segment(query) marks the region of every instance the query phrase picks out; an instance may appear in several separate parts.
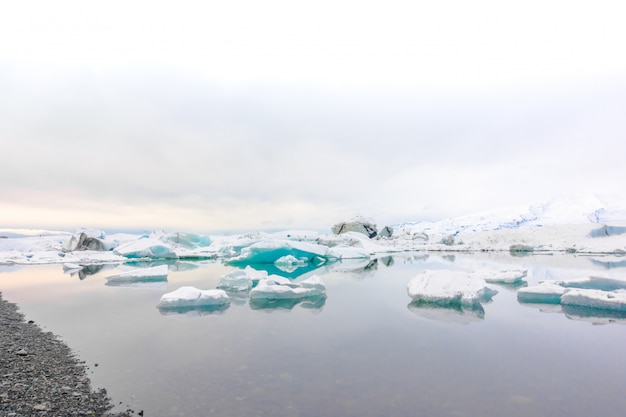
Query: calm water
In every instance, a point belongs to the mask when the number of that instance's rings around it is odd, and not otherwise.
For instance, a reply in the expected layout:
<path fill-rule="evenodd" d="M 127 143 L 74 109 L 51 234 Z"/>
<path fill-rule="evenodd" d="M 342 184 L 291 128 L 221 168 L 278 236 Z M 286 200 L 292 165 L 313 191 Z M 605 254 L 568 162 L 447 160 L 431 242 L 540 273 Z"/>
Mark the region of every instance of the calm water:
<path fill-rule="evenodd" d="M 586 317 L 580 312 L 563 312 L 556 308 L 518 304 L 513 287 L 494 286 L 500 293 L 480 310 L 430 309 L 412 305 L 406 293 L 406 283 L 423 269 L 444 268 L 477 269 L 529 268 L 528 282 L 533 285 L 538 279 L 573 278 L 591 275 L 626 274 L 625 268 L 610 268 L 600 260 L 573 256 L 535 256 L 520 258 L 502 255 L 443 256 L 406 256 L 383 259 L 372 265 L 341 264 L 316 270 L 328 286 L 326 301 L 298 305 L 250 306 L 247 299 L 236 300 L 221 314 L 193 311 L 182 314 L 163 314 L 155 307 L 162 294 L 187 284 L 204 289 L 215 288 L 221 276 L 234 269 L 217 262 L 171 264 L 167 288 L 128 288 L 107 286 L 105 276 L 121 271 L 117 266 L 105 267 L 90 275 L 64 274 L 61 265 L 28 268 L 0 267 L 0 289 L 7 300 L 18 303 L 28 319 L 59 335 L 88 363 L 94 386 L 106 388 L 120 408 L 143 409 L 146 416 L 522 416 L 623 416 L 626 408 L 626 326 L 619 323 L 591 324 L 609 320 L 605 317 Z"/>

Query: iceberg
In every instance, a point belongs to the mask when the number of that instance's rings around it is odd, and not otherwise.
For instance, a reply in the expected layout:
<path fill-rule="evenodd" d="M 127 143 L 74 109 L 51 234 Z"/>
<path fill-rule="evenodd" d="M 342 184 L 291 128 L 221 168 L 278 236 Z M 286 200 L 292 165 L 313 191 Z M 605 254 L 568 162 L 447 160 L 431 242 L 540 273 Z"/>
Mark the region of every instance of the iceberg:
<path fill-rule="evenodd" d="M 328 247 L 312 243 L 294 241 L 283 239 L 265 239 L 242 249 L 239 256 L 231 259 L 227 262 L 233 265 L 270 263 L 274 264 L 277 260 L 289 255 L 300 260 L 304 259 L 310 262 L 316 260 L 324 262 L 328 256 Z"/>
<path fill-rule="evenodd" d="M 144 238 L 125 243 L 114 249 L 114 253 L 129 258 L 162 258 L 167 259 L 178 258 L 178 257 L 171 247 L 157 239 L 151 238 Z"/>
<path fill-rule="evenodd" d="M 370 219 L 367 219 L 360 217 L 355 218 L 355 219 L 347 221 L 342 221 L 332 226 L 331 229 L 333 234 L 337 235 L 348 232 L 357 232 L 363 234 L 368 237 L 372 238 L 376 237 L 378 232 L 377 227 Z"/>
<path fill-rule="evenodd" d="M 537 285 L 522 288 L 517 291 L 517 298 L 519 302 L 525 303 L 548 304 L 560 304 L 562 295 L 569 290 L 568 289 L 552 281 L 545 281 Z"/>
<path fill-rule="evenodd" d="M 236 270 L 225 275 L 220 278 L 220 282 L 218 283 L 217 288 L 230 292 L 237 293 L 250 291 L 252 288 L 254 283 L 268 278 L 268 273 L 265 271 L 258 271 L 248 266 L 242 270 Z"/>
<path fill-rule="evenodd" d="M 626 311 L 626 290 L 605 291 L 590 289 L 571 289 L 562 295 L 561 300 L 561 305 L 567 305 L 607 310 Z"/>
<path fill-rule="evenodd" d="M 102 239 L 103 238 L 90 236 L 85 232 L 80 232 L 71 236 L 63 243 L 62 248 L 64 252 L 82 251 L 86 250 L 99 251 L 109 250 Z"/>
<path fill-rule="evenodd" d="M 167 233 L 160 231 L 162 232 L 153 232 L 150 236 L 150 238 L 158 239 L 167 244 L 176 247 L 182 247 L 188 249 L 195 249 L 201 247 L 206 247 L 210 246 L 212 242 L 209 236 L 194 233 L 182 232 L 177 232 Z"/>
<path fill-rule="evenodd" d="M 229 298 L 225 291 L 218 289 L 204 290 L 200 290 L 194 287 L 185 286 L 169 293 L 163 294 L 157 305 L 159 309 L 173 308 L 214 307 L 227 307 L 230 303 Z"/>
<path fill-rule="evenodd" d="M 491 299 L 498 292 L 486 286 L 486 281 L 480 278 L 472 277 L 466 272 L 450 270 L 427 270 L 415 276 L 408 284 L 407 289 L 408 295 L 415 301 L 455 305 L 470 305 Z"/>
<path fill-rule="evenodd" d="M 512 284 L 517 283 L 527 276 L 527 270 L 503 270 L 501 271 L 477 271 L 470 274 L 470 277 L 483 278 L 487 283 L 491 283 Z"/>
<path fill-rule="evenodd" d="M 325 295 L 326 289 L 325 285 L 319 276 L 315 275 L 297 284 L 282 277 L 270 276 L 269 278 L 260 280 L 257 286 L 250 291 L 250 299 L 294 299 Z"/>
<path fill-rule="evenodd" d="M 168 266 L 166 265 L 157 266 L 148 268 L 143 268 L 106 276 L 106 280 L 110 282 L 117 282 L 119 283 L 124 282 L 147 281 L 163 281 L 167 280 L 168 270 Z"/>

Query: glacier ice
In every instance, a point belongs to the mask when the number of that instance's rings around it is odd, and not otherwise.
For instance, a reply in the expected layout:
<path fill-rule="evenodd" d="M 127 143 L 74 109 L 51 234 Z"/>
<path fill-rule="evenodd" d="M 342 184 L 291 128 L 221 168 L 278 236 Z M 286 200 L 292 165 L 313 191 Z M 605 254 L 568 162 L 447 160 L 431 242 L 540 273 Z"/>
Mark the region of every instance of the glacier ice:
<path fill-rule="evenodd" d="M 176 290 L 162 295 L 158 303 L 157 307 L 161 309 L 174 308 L 201 307 L 227 307 L 230 303 L 229 298 L 225 291 L 218 289 L 202 290 L 189 286 L 183 286 Z"/>
<path fill-rule="evenodd" d="M 368 237 L 372 238 L 376 237 L 378 232 L 376 224 L 374 224 L 372 220 L 361 217 L 357 217 L 351 220 L 339 222 L 331 227 L 332 233 L 336 235 L 348 232 L 355 232 L 363 234 Z"/>
<path fill-rule="evenodd" d="M 144 238 L 122 244 L 115 248 L 114 252 L 119 255 L 129 258 L 158 258 L 169 259 L 178 258 L 178 257 L 171 247 L 167 245 L 160 240 L 152 238 Z"/>
<path fill-rule="evenodd" d="M 250 299 L 293 299 L 325 295 L 326 289 L 325 285 L 319 276 L 315 275 L 298 283 L 293 282 L 287 279 L 281 277 L 271 276 L 266 279 L 262 279 L 250 292 Z"/>
<path fill-rule="evenodd" d="M 408 284 L 407 289 L 408 294 L 413 300 L 418 301 L 445 304 L 470 305 L 491 299 L 498 292 L 486 286 L 486 280 L 479 278 L 470 276 L 467 272 L 452 270 L 427 270 L 415 276 Z"/>
<path fill-rule="evenodd" d="M 167 244 L 176 247 L 182 247 L 188 249 L 193 249 L 201 247 L 207 247 L 211 245 L 212 241 L 210 237 L 208 236 L 195 233 L 185 232 L 174 232 L 166 233 L 162 231 L 155 231 L 150 236 L 150 238 L 158 239 Z"/>

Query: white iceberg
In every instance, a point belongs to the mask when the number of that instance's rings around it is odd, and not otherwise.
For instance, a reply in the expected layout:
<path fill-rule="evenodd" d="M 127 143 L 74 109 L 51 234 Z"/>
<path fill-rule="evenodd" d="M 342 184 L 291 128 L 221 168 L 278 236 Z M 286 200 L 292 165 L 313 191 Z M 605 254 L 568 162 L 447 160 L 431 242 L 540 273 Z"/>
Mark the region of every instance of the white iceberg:
<path fill-rule="evenodd" d="M 119 283 L 123 282 L 146 281 L 162 281 L 167 280 L 168 270 L 168 266 L 166 265 L 157 266 L 148 268 L 143 268 L 106 276 L 106 280 L 110 282 L 117 282 Z"/>
<path fill-rule="evenodd" d="M 258 271 L 248 266 L 244 269 L 236 270 L 225 275 L 220 278 L 220 282 L 218 283 L 217 288 L 230 292 L 247 292 L 252 289 L 253 283 L 268 278 L 268 273 L 265 271 Z"/>
<path fill-rule="evenodd" d="M 200 290 L 194 287 L 185 286 L 169 293 L 163 294 L 158 304 L 158 308 L 176 308 L 199 307 L 224 307 L 229 305 L 230 300 L 225 291 L 218 289 L 204 290 Z"/>
<path fill-rule="evenodd" d="M 165 259 L 177 258 L 177 256 L 170 246 L 157 239 L 149 238 L 144 238 L 122 244 L 113 250 L 114 252 L 119 255 L 129 258 L 167 258 Z"/>
<path fill-rule="evenodd" d="M 469 305 L 488 300 L 498 292 L 486 286 L 486 281 L 483 279 L 469 276 L 466 272 L 450 270 L 427 270 L 415 276 L 408 284 L 407 289 L 408 294 L 413 300 L 418 301 L 445 304 L 462 304 Z"/>
<path fill-rule="evenodd" d="M 325 294 L 327 288 L 319 276 L 315 275 L 299 283 L 292 282 L 287 279 L 280 277 L 272 276 L 267 279 L 260 280 L 257 286 L 250 291 L 250 299 L 293 299 L 326 295 Z"/>
<path fill-rule="evenodd" d="M 568 289 L 552 281 L 545 281 L 540 284 L 519 289 L 517 292 L 517 298 L 519 302 L 525 303 L 548 304 L 560 304 L 562 295 L 566 293 Z"/>
<path fill-rule="evenodd" d="M 471 277 L 482 278 L 488 283 L 492 283 L 511 284 L 517 283 L 527 276 L 527 270 L 502 270 L 500 271 L 477 271 L 470 274 Z"/>
<path fill-rule="evenodd" d="M 626 311 L 626 291 L 624 290 L 607 291 L 588 289 L 581 289 L 573 288 L 564 293 L 561 298 L 561 305 L 567 305 L 607 310 Z"/>

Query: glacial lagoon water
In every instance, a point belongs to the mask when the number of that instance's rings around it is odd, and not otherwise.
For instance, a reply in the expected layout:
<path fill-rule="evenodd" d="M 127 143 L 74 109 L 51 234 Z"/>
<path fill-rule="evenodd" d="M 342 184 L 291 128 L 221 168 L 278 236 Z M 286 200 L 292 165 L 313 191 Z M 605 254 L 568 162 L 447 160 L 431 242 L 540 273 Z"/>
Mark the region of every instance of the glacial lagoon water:
<path fill-rule="evenodd" d="M 614 314 L 584 311 L 562 311 L 561 307 L 518 304 L 514 287 L 493 285 L 499 292 L 490 303 L 470 310 L 434 308 L 412 304 L 405 290 L 410 279 L 424 269 L 527 268 L 529 285 L 541 279 L 574 278 L 590 275 L 625 274 L 624 268 L 583 256 L 565 255 L 514 257 L 507 254 L 488 253 L 469 255 L 403 254 L 367 264 L 340 263 L 307 272 L 319 274 L 327 286 L 327 298 L 299 304 L 251 305 L 246 298 L 235 299 L 227 310 L 216 312 L 197 310 L 163 313 L 155 307 L 162 294 L 188 284 L 202 289 L 216 288 L 221 276 L 235 269 L 218 261 L 172 263 L 166 286 L 129 288 L 106 285 L 106 276 L 122 270 L 116 265 L 92 268 L 79 274 L 64 273 L 61 265 L 30 267 L 0 266 L 0 289 L 5 299 L 17 303 L 28 319 L 59 335 L 85 360 L 95 387 L 105 387 L 120 409 L 144 410 L 144 416 L 479 416 L 624 416 L 626 399 L 626 318 Z"/>

